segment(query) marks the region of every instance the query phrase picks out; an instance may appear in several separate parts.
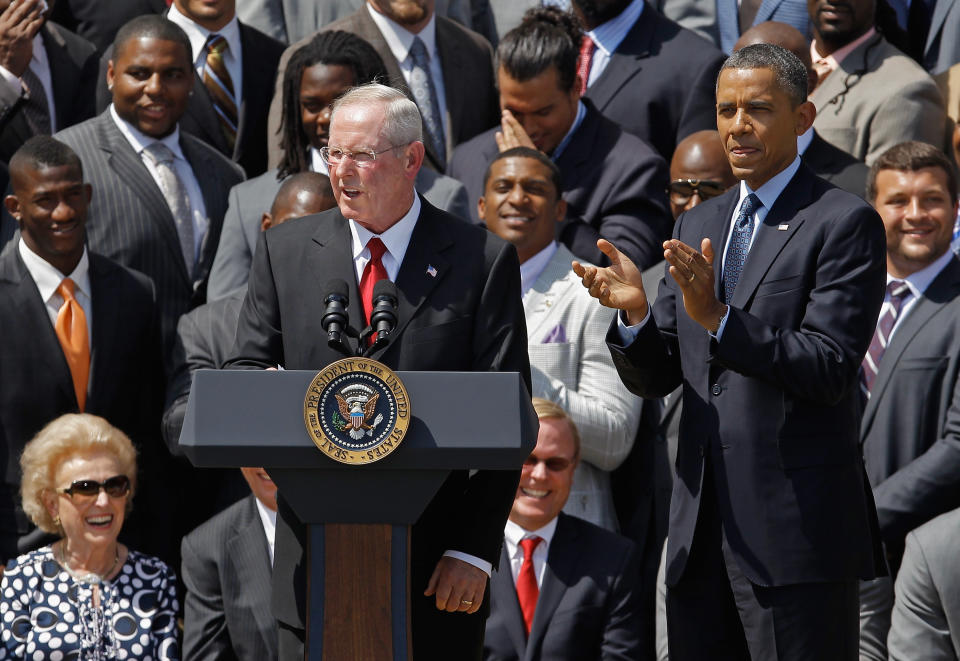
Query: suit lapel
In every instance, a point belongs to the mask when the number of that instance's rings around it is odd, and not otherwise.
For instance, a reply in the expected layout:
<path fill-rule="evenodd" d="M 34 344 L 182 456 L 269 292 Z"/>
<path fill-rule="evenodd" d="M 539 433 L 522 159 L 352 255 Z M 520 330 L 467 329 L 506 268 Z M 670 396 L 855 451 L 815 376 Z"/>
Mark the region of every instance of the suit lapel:
<path fill-rule="evenodd" d="M 236 575 L 244 581 L 244 588 L 252 594 L 270 594 L 272 580 L 266 537 L 262 526 L 254 497 L 249 495 L 246 499 L 248 506 L 245 516 L 238 520 L 227 546 L 232 552 L 228 555 L 236 570 Z M 263 638 L 266 649 L 276 651 L 275 631 L 276 623 L 270 610 L 268 599 L 250 600 L 261 607 L 252 610 L 257 623 L 259 635 Z"/>
<path fill-rule="evenodd" d="M 458 141 L 454 139 L 463 123 L 464 101 L 470 98 L 469 86 L 471 82 L 468 73 L 465 68 L 459 45 L 446 22 L 438 17 L 436 21 L 436 45 L 442 68 L 447 110 L 450 119 L 446 133 L 446 150 L 449 155 L 452 151 L 452 146 Z"/>
<path fill-rule="evenodd" d="M 309 252 L 308 265 L 316 280 L 317 289 L 321 297 L 325 296 L 329 280 L 337 275 L 352 274 L 346 281 L 349 293 L 348 315 L 350 325 L 361 331 L 364 326 L 361 302 L 352 254 L 351 234 L 348 223 L 337 208 L 324 213 L 312 238 L 317 248 Z M 323 310 L 321 299 L 319 310 Z"/>
<path fill-rule="evenodd" d="M 566 277 L 571 270 L 571 261 L 575 258 L 565 247 L 561 245 L 545 267 L 530 290 L 524 296 L 523 303 L 528 333 L 528 340 L 532 343 L 539 342 L 548 328 L 548 321 L 553 317 L 552 313 L 560 307 L 556 303 L 570 291 Z"/>
<path fill-rule="evenodd" d="M 70 114 L 68 110 L 76 105 L 76 87 L 78 80 L 72 75 L 65 76 L 64 73 L 73 70 L 71 58 L 65 41 L 56 29 L 48 23 L 44 25 L 41 31 L 49 65 L 56 118 L 56 129 L 60 130 L 67 127 L 70 123 Z"/>
<path fill-rule="evenodd" d="M 960 262 L 954 257 L 928 287 L 896 330 L 880 362 L 880 367 L 864 411 L 861 426 L 861 441 L 865 438 L 882 400 L 883 394 L 892 376 L 896 372 L 899 361 L 916 336 L 930 323 L 933 317 L 941 311 L 960 294 Z"/>
<path fill-rule="evenodd" d="M 514 582 L 512 576 L 510 560 L 507 554 L 506 544 L 502 544 L 499 569 L 494 572 L 491 578 L 491 592 L 503 596 L 497 603 L 499 617 L 515 650 L 518 660 L 524 657 L 527 643 L 526 636 L 523 626 L 523 618 Z"/>
<path fill-rule="evenodd" d="M 549 548 L 548 555 L 527 647 L 528 657 L 531 651 L 539 650 L 550 622 L 569 585 L 573 584 L 574 580 L 572 573 L 578 560 L 577 541 L 578 533 L 563 514 L 559 514 L 557 527 Z"/>
<path fill-rule="evenodd" d="M 860 81 L 859 77 L 850 76 L 854 72 L 860 70 L 872 70 L 872 59 L 867 58 L 868 52 L 875 52 L 874 45 L 883 38 L 877 34 L 853 50 L 849 55 L 845 57 L 837 68 L 827 76 L 825 80 L 816 89 L 810 99 L 815 105 L 819 114 L 825 112 L 832 106 L 838 106 L 831 112 L 838 113 L 842 104 L 843 94 L 848 82 L 851 88 Z"/>
<path fill-rule="evenodd" d="M 238 105 L 238 130 L 233 157 L 238 161 L 243 155 L 243 147 L 255 118 L 266 115 L 270 99 L 268 95 L 259 93 L 259 90 L 272 89 L 274 82 L 272 78 L 275 70 L 255 65 L 242 67 L 243 98 L 237 99 Z M 248 63 L 252 61 L 259 55 L 252 37 L 252 29 L 243 23 L 239 23 L 243 58 L 251 58 Z M 222 135 L 222 131 L 217 131 Z"/>
<path fill-rule="evenodd" d="M 642 14 L 612 55 L 604 71 L 588 91 L 587 95 L 594 103 L 598 110 L 602 112 L 619 91 L 635 76 L 642 70 L 642 60 L 649 55 L 649 48 L 657 26 L 655 10 L 647 3 Z"/>
<path fill-rule="evenodd" d="M 705 223 L 701 234 L 705 238 L 709 238 L 713 247 L 715 256 L 714 270 L 715 276 L 715 293 L 719 300 L 723 301 L 722 274 L 722 262 L 724 249 L 731 226 L 732 215 L 739 199 L 739 185 L 732 188 L 717 200 L 722 211 L 709 216 Z M 691 247 L 699 249 L 699 245 Z M 679 297 L 677 302 L 682 302 Z M 667 277 L 671 277 L 668 272 Z"/>
<path fill-rule="evenodd" d="M 162 193 L 139 156 L 116 126 L 108 110 L 99 116 L 97 129 L 99 134 L 98 145 L 109 154 L 108 163 L 119 181 L 124 182 L 143 203 L 144 208 L 151 210 L 150 218 L 159 225 L 160 233 L 170 252 L 170 263 L 186 284 L 190 283 L 183 257 L 173 217 Z"/>
<path fill-rule="evenodd" d="M 201 246 L 200 257 L 195 281 L 204 281 L 211 266 L 219 241 L 223 217 L 225 212 L 226 196 L 224 192 L 227 188 L 219 178 L 223 170 L 221 165 L 213 160 L 212 155 L 197 146 L 185 133 L 181 132 L 180 144 L 184 154 L 192 169 L 201 191 L 209 224 Z"/>
<path fill-rule="evenodd" d="M 89 255 L 89 270 L 91 286 L 92 314 L 92 341 L 88 400 L 95 403 L 109 381 L 111 376 L 107 367 L 110 363 L 111 352 L 118 342 L 123 341 L 118 335 L 118 321 L 121 317 L 120 302 L 111 290 L 110 272 L 116 268 L 95 255 Z"/>
<path fill-rule="evenodd" d="M 925 46 L 925 51 L 929 49 L 937 37 L 942 27 L 948 13 L 953 8 L 954 1 L 941 0 L 935 3 Z M 946 38 L 956 38 L 954 34 Z"/>
<path fill-rule="evenodd" d="M 199 128 L 201 132 L 200 138 L 206 141 L 223 153 L 228 153 L 226 141 L 220 128 L 211 97 L 202 79 L 198 74 L 194 73 L 194 93 L 190 96 L 187 106 L 186 113 L 195 123 Z"/>

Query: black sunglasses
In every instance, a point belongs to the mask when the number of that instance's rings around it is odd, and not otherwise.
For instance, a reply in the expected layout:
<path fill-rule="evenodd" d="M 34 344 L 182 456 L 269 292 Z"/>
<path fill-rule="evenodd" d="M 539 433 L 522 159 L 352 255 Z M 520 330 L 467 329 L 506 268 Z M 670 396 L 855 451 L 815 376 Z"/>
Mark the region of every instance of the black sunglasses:
<path fill-rule="evenodd" d="M 695 191 L 699 193 L 700 197 L 705 200 L 719 195 L 726 191 L 724 184 L 718 181 L 709 180 L 687 179 L 680 179 L 671 181 L 667 191 L 676 204 L 685 204 Z"/>
<path fill-rule="evenodd" d="M 552 472 L 561 472 L 567 469 L 572 464 L 572 460 L 561 457 L 552 457 L 545 459 L 539 459 L 531 455 L 524 461 L 523 467 L 533 469 L 538 463 L 543 462 L 548 470 Z"/>
<path fill-rule="evenodd" d="M 96 497 L 102 488 L 108 496 L 116 498 L 123 497 L 129 493 L 131 485 L 130 479 L 125 475 L 117 475 L 107 479 L 103 483 L 93 480 L 78 480 L 73 482 L 69 487 L 58 490 L 61 493 L 67 494 L 71 496 Z"/>

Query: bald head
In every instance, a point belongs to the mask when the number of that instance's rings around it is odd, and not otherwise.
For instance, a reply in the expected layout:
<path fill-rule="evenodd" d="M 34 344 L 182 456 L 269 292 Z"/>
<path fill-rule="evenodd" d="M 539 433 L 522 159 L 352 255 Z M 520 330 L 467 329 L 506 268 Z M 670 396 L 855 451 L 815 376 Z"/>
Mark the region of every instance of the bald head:
<path fill-rule="evenodd" d="M 801 32 L 791 25 L 774 21 L 767 21 L 756 25 L 744 32 L 734 46 L 734 51 L 749 45 L 761 43 L 778 45 L 791 52 L 799 58 L 808 72 L 808 90 L 812 90 L 816 86 L 817 78 L 812 63 L 809 43 Z"/>
<path fill-rule="evenodd" d="M 692 208 L 704 200 L 704 191 L 698 190 L 691 191 L 689 181 L 703 182 L 709 190 L 708 194 L 718 188 L 725 190 L 737 183 L 729 163 L 719 133 L 713 129 L 694 133 L 686 137 L 677 145 L 670 165 L 671 191 L 670 198 L 671 210 L 675 219 L 683 212 Z"/>
<path fill-rule="evenodd" d="M 261 229 L 264 230 L 292 219 L 324 211 L 333 208 L 336 204 L 329 178 L 325 175 L 313 172 L 302 172 L 287 178 L 281 186 L 276 196 L 269 212 L 263 214 Z"/>

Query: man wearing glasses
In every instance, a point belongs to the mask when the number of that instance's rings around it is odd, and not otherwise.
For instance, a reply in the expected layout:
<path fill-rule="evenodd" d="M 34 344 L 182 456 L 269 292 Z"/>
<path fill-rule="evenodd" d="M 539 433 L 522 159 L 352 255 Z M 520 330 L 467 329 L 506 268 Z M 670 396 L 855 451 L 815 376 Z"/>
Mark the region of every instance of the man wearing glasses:
<path fill-rule="evenodd" d="M 718 132 L 714 130 L 703 130 L 690 135 L 679 143 L 674 153 L 670 167 L 670 184 L 667 191 L 674 220 L 683 212 L 691 209 L 706 200 L 718 196 L 737 183 L 729 164 Z M 658 268 L 662 276 L 662 262 Z"/>
<path fill-rule="evenodd" d="M 371 83 L 350 91 L 334 104 L 328 147 L 323 150 L 338 208 L 286 223 L 263 234 L 254 256 L 247 297 L 241 310 L 234 356 L 226 365 L 251 368 L 319 369 L 343 356 L 328 346 L 320 322 L 326 293 L 321 285 L 337 277 L 349 283 L 349 324 L 360 329 L 368 324 L 374 282 L 386 278 L 395 282 L 399 293 L 398 323 L 390 344 L 373 352 L 372 357 L 397 370 L 519 371 L 529 387 L 529 370 L 517 251 L 503 240 L 433 207 L 414 192 L 414 181 L 424 159 L 421 118 L 415 104 L 393 88 Z M 412 529 L 411 576 L 413 653 L 416 658 L 479 659 L 487 607 L 486 581 L 499 553 L 503 529 L 516 487 L 517 471 L 453 471 Z M 279 625 L 279 658 L 303 657 L 305 586 L 293 578 L 297 566 L 303 566 L 304 530 L 279 495 L 273 602 Z"/>

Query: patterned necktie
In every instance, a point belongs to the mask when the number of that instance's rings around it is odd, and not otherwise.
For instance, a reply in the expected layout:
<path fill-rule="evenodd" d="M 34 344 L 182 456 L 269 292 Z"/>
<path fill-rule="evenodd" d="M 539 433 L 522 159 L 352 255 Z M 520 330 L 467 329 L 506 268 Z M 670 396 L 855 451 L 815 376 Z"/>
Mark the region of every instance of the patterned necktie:
<path fill-rule="evenodd" d="M 28 92 L 28 97 L 25 101 L 24 109 L 28 122 L 36 135 L 49 135 L 51 131 L 50 116 L 48 102 L 45 91 L 40 80 L 28 66 L 22 74 L 21 79 Z"/>
<path fill-rule="evenodd" d="M 593 55 L 596 49 L 595 44 L 588 35 L 584 34 L 582 38 L 581 45 L 578 58 L 577 73 L 581 81 L 580 95 L 583 96 L 587 90 Z"/>
<path fill-rule="evenodd" d="M 55 330 L 71 373 L 79 411 L 84 412 L 90 368 L 90 352 L 87 323 L 84 311 L 74 296 L 75 284 L 71 279 L 65 278 L 58 287 L 57 292 L 64 301 L 58 312 L 55 324 Z"/>
<path fill-rule="evenodd" d="M 421 113 L 426 131 L 431 142 L 443 165 L 446 161 L 445 142 L 443 127 L 443 119 L 441 115 L 435 86 L 430 72 L 429 55 L 423 42 L 419 37 L 415 37 L 410 50 L 410 55 L 413 61 L 410 84 L 414 99 Z"/>
<path fill-rule="evenodd" d="M 159 141 L 146 147 L 145 152 L 154 164 L 160 178 L 161 190 L 173 216 L 187 273 L 192 277 L 195 263 L 195 243 L 192 210 L 187 190 L 174 167 L 174 155 L 168 147 Z"/>
<path fill-rule="evenodd" d="M 235 93 L 233 83 L 224 61 L 224 53 L 229 49 L 226 39 L 218 34 L 211 34 L 206 43 L 207 56 L 203 79 L 206 87 L 210 95 L 224 136 L 231 150 L 233 150 L 237 137 L 238 115 Z"/>
<path fill-rule="evenodd" d="M 535 536 L 522 539 L 520 545 L 523 551 L 523 559 L 517 580 L 516 588 L 519 602 L 524 622 L 525 631 L 529 635 L 535 611 L 539 593 L 533 562 L 533 554 L 535 549 L 543 539 Z"/>
<path fill-rule="evenodd" d="M 757 195 L 752 193 L 744 199 L 735 221 L 724 264 L 723 277 L 724 284 L 725 302 L 730 303 L 749 251 L 754 228 L 753 217 L 757 210 L 763 206 Z"/>
<path fill-rule="evenodd" d="M 374 237 L 368 241 L 367 246 L 371 256 L 363 271 L 360 283 L 360 292 L 363 308 L 365 321 L 369 326 L 372 310 L 372 299 L 374 287 L 379 280 L 389 278 L 382 262 L 382 258 L 386 251 L 386 247 L 380 238 Z"/>
<path fill-rule="evenodd" d="M 884 304 L 884 310 L 881 314 L 878 324 L 867 353 L 862 363 L 861 380 L 861 386 L 864 394 L 868 397 L 877 376 L 881 359 L 887 347 L 887 343 L 903 304 L 910 292 L 909 286 L 902 280 L 892 280 L 887 286 L 889 301 Z"/>

